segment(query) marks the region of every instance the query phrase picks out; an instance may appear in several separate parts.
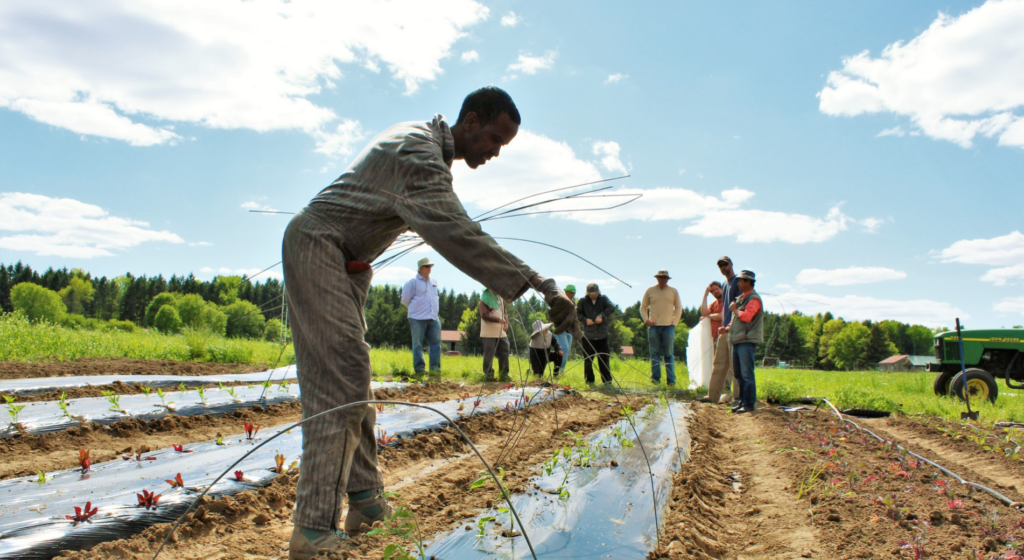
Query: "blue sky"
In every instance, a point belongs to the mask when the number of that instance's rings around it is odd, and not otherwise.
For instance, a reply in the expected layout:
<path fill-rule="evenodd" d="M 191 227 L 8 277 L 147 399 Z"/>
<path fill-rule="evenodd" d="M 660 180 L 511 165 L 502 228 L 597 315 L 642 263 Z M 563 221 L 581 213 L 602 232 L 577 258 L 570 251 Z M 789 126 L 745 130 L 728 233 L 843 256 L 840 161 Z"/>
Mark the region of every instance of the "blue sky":
<path fill-rule="evenodd" d="M 278 261 L 286 216 L 251 214 L 250 207 L 296 211 L 337 175 L 372 136 L 396 122 L 456 114 L 464 95 L 489 83 L 509 90 L 524 117 L 520 134 L 500 157 L 474 172 L 456 162 L 455 188 L 472 214 L 533 192 L 629 173 L 631 178 L 608 183 L 643 198 L 618 210 L 495 221 L 485 228 L 495 236 L 532 238 L 577 252 L 633 285 L 630 289 L 581 261 L 544 247 L 508 241 L 508 247 L 545 275 L 580 284 L 595 280 L 622 307 L 637 301 L 657 270 L 667 267 L 686 302 L 696 305 L 722 254 L 756 273 L 770 310 L 816 312 L 827 308 L 850 319 L 891 318 L 940 326 L 960 316 L 969 327 L 1024 324 L 1024 261 L 1020 185 L 1024 168 L 1024 1 L 925 3 L 665 3 L 636 6 L 610 2 L 393 2 L 389 4 L 270 0 L 209 2 L 99 1 L 84 9 L 76 3 L 34 0 L 0 5 L 0 262 L 85 268 L 100 275 L 255 272 Z M 412 274 L 417 258 L 439 256 L 427 250 L 412 254 L 377 274 L 376 282 L 401 283 Z M 441 260 L 434 272 L 442 285 L 462 292 L 480 288 Z"/>

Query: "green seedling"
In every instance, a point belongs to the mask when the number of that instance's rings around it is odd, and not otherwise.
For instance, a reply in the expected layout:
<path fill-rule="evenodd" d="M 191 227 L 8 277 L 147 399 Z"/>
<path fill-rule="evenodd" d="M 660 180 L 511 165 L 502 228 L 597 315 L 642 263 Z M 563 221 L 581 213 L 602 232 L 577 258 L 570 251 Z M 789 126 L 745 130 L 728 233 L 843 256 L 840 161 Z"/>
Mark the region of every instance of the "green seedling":
<path fill-rule="evenodd" d="M 263 382 L 262 386 L 267 390 L 268 390 L 272 387 L 273 383 L 268 379 L 267 381 Z"/>
<path fill-rule="evenodd" d="M 234 401 L 238 401 L 239 400 L 233 387 L 229 387 L 226 391 L 231 396 Z"/>
<path fill-rule="evenodd" d="M 180 382 L 178 388 L 182 396 L 183 397 L 184 397 L 188 389 L 186 385 L 182 382 Z"/>
<path fill-rule="evenodd" d="M 147 396 L 147 399 L 149 397 L 152 390 L 152 388 L 148 386 L 140 386 L 140 390 Z"/>
<path fill-rule="evenodd" d="M 201 386 L 200 385 L 197 389 L 201 402 L 205 407 L 206 404 L 205 389 Z"/>
<path fill-rule="evenodd" d="M 71 418 L 71 414 L 69 412 L 67 408 L 69 404 L 66 399 L 66 392 L 62 392 L 61 396 L 58 402 L 58 405 L 66 417 Z"/>
<path fill-rule="evenodd" d="M 505 498 L 508 494 L 508 488 L 504 483 L 505 473 L 503 469 L 499 467 L 496 478 L 499 486 L 496 503 L 504 502 Z M 471 483 L 470 490 L 486 486 L 490 482 L 494 481 L 487 469 L 480 472 L 480 477 Z M 507 515 L 509 526 L 509 530 L 502 533 L 507 536 L 512 536 L 514 527 L 510 509 L 504 506 L 495 508 L 498 513 Z M 500 521 L 495 519 L 499 526 L 501 525 Z"/>
<path fill-rule="evenodd" d="M 38 473 L 38 477 L 36 481 L 39 485 L 43 485 L 44 484 L 49 480 L 46 476 L 45 472 L 41 470 L 38 470 L 37 473 Z"/>
<path fill-rule="evenodd" d="M 289 390 L 289 383 L 283 379 L 279 385 L 279 391 L 282 392 L 287 393 Z"/>
<path fill-rule="evenodd" d="M 120 396 L 114 391 L 102 391 L 102 395 L 106 397 L 111 404 L 110 410 L 117 411 L 121 411 L 119 404 L 119 400 Z"/>
<path fill-rule="evenodd" d="M 158 388 L 157 393 L 160 398 L 162 402 L 162 406 L 163 406 L 169 410 L 173 410 L 170 405 L 175 401 L 167 402 L 166 399 L 168 395 L 160 388 Z"/>
<path fill-rule="evenodd" d="M 824 471 L 825 467 L 822 463 L 818 463 L 811 467 L 808 474 L 808 468 L 804 469 L 801 475 L 798 488 L 798 499 L 801 499 L 821 484 L 820 477 Z"/>
<path fill-rule="evenodd" d="M 12 419 L 12 424 L 19 425 L 18 416 L 25 407 L 27 405 L 18 405 L 14 404 L 16 397 L 8 395 L 3 395 L 4 398 L 8 407 L 8 412 Z"/>
<path fill-rule="evenodd" d="M 368 532 L 370 536 L 381 535 L 396 536 L 412 542 L 415 546 L 415 551 L 407 551 L 401 544 L 395 543 L 388 544 L 383 551 L 382 560 L 426 560 L 425 547 L 417 518 L 409 506 L 400 501 L 400 494 L 385 491 L 383 497 L 396 501 L 397 506 L 392 515 L 384 519 L 381 526 Z"/>

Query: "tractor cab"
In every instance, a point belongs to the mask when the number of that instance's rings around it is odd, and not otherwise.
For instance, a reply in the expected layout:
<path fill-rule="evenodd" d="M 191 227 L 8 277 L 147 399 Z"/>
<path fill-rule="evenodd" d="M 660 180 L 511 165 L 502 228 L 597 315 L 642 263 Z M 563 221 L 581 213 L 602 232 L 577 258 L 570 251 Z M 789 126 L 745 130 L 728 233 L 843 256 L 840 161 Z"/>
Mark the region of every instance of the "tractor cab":
<path fill-rule="evenodd" d="M 972 399 L 984 399 L 994 403 L 998 395 L 998 379 L 1003 379 L 1010 389 L 1024 389 L 1024 329 L 981 329 L 977 330 L 961 330 L 966 371 L 962 371 L 957 335 L 955 331 L 942 332 L 934 336 L 934 346 L 937 363 L 931 364 L 930 371 L 937 372 L 933 387 L 936 394 L 941 396 L 948 395 L 963 399 L 965 387 Z"/>

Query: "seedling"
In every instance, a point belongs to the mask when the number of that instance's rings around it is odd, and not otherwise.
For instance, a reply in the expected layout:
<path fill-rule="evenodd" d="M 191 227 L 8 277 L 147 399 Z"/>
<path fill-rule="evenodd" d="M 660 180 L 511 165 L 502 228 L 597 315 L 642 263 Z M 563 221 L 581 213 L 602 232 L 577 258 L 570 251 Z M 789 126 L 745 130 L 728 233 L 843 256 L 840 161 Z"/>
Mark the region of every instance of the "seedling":
<path fill-rule="evenodd" d="M 66 515 L 66 518 L 76 523 L 87 522 L 91 523 L 90 519 L 98 512 L 98 508 L 93 508 L 89 500 L 85 505 L 84 509 L 77 506 L 74 507 L 75 511 L 75 516 Z"/>
<path fill-rule="evenodd" d="M 156 495 L 155 492 L 144 490 L 140 493 L 137 493 L 137 497 L 139 502 L 139 505 L 143 507 L 147 510 L 151 509 L 155 510 L 161 495 Z"/>
<path fill-rule="evenodd" d="M 276 454 L 275 457 L 276 466 L 273 470 L 274 472 L 279 474 L 284 472 L 284 464 L 286 457 L 282 454 Z"/>
<path fill-rule="evenodd" d="M 172 488 L 184 488 L 183 479 L 181 473 L 177 473 L 176 477 L 172 480 L 166 480 L 167 483 L 171 485 Z"/>
<path fill-rule="evenodd" d="M 69 404 L 66 399 L 66 392 L 62 392 L 61 396 L 58 402 L 58 405 L 66 417 L 71 418 L 71 414 L 69 412 L 67 408 Z"/>
<path fill-rule="evenodd" d="M 120 412 L 119 400 L 120 396 L 114 391 L 102 391 L 102 395 L 106 397 L 111 404 L 109 410 L 116 411 Z"/>
<path fill-rule="evenodd" d="M 223 446 L 224 445 L 222 436 L 218 436 L 215 441 L 215 444 L 219 446 Z"/>
<path fill-rule="evenodd" d="M 91 466 L 90 451 L 86 449 L 80 449 L 80 465 L 83 473 L 88 472 Z"/>
<path fill-rule="evenodd" d="M 19 423 L 18 416 L 23 409 L 24 409 L 26 405 L 15 405 L 14 402 L 16 397 L 8 395 L 3 395 L 8 407 L 8 412 L 12 419 L 12 424 L 18 425 Z"/>
<path fill-rule="evenodd" d="M 240 470 L 234 472 L 234 474 L 236 481 L 243 481 L 244 479 L 244 472 Z"/>
<path fill-rule="evenodd" d="M 184 382 L 180 382 L 178 388 L 183 399 L 188 389 Z"/>
<path fill-rule="evenodd" d="M 247 439 L 250 440 L 254 439 L 260 427 L 261 426 L 248 422 L 243 422 L 244 429 L 247 435 Z"/>
<path fill-rule="evenodd" d="M 279 391 L 285 393 L 289 392 L 289 384 L 286 380 L 282 380 L 280 384 L 279 385 Z"/>
<path fill-rule="evenodd" d="M 238 401 L 239 399 L 233 387 L 229 387 L 226 391 L 232 397 L 233 401 Z"/>
<path fill-rule="evenodd" d="M 147 396 L 147 399 L 149 397 L 152 390 L 152 388 L 148 386 L 140 386 L 140 390 Z"/>
<path fill-rule="evenodd" d="M 458 405 L 460 406 L 456 409 L 459 411 L 463 411 L 465 408 L 465 404 L 466 403 L 462 402 Z"/>
<path fill-rule="evenodd" d="M 268 390 L 272 387 L 273 383 L 269 379 L 266 381 L 262 383 L 264 384 L 262 384 L 265 389 Z"/>
<path fill-rule="evenodd" d="M 36 481 L 39 485 L 43 485 L 44 484 L 49 480 L 46 476 L 44 472 L 45 471 L 39 470 L 36 472 L 38 473 L 38 477 Z"/>
<path fill-rule="evenodd" d="M 398 440 L 394 435 L 388 435 L 386 430 L 379 429 L 378 427 L 376 440 L 379 447 L 384 447 Z"/>
<path fill-rule="evenodd" d="M 153 456 L 145 457 L 142 456 L 142 451 L 136 451 L 134 456 L 128 455 L 123 456 L 123 460 L 135 460 L 136 462 L 149 461 L 155 461 L 156 457 Z"/>
<path fill-rule="evenodd" d="M 381 526 L 371 530 L 367 534 L 372 536 L 379 535 L 387 535 L 401 537 L 414 543 L 418 552 L 418 556 L 413 556 L 410 551 L 406 551 L 403 546 L 397 543 L 388 544 L 383 551 L 382 560 L 423 560 L 427 558 L 424 544 L 416 516 L 408 506 L 402 502 L 398 502 L 393 514 L 384 519 Z M 385 492 L 382 497 L 396 500 L 400 500 L 400 494 Z"/>
<path fill-rule="evenodd" d="M 382 414 L 384 412 L 385 406 L 383 403 L 376 403 L 375 406 L 376 410 L 378 414 Z"/>
<path fill-rule="evenodd" d="M 204 387 L 200 386 L 197 389 L 201 402 L 204 406 L 207 404 L 205 395 L 205 391 Z"/>
<path fill-rule="evenodd" d="M 169 410 L 174 410 L 170 405 L 174 403 L 174 401 L 168 402 L 166 400 L 167 394 L 160 388 L 158 388 L 157 391 L 158 396 L 160 397 L 162 402 L 162 406 L 163 406 Z"/>
<path fill-rule="evenodd" d="M 498 467 L 497 479 L 499 486 L 499 491 L 496 502 L 504 501 L 505 497 L 508 493 L 507 487 L 504 483 L 504 478 L 505 474 L 503 468 Z M 471 483 L 470 490 L 486 486 L 489 482 L 493 482 L 493 478 L 490 475 L 489 471 L 480 471 L 480 477 Z M 511 535 L 513 527 L 511 514 L 509 508 L 502 506 L 495 508 L 498 513 L 508 515 L 509 527 L 509 531 L 503 534 Z M 480 536 L 483 536 L 483 528 L 479 523 L 478 526 L 481 530 Z M 496 522 L 501 523 L 495 519 Z"/>
<path fill-rule="evenodd" d="M 190 450 L 185 450 L 182 445 L 172 445 L 173 449 L 175 452 L 184 453 L 190 453 L 194 451 Z"/>

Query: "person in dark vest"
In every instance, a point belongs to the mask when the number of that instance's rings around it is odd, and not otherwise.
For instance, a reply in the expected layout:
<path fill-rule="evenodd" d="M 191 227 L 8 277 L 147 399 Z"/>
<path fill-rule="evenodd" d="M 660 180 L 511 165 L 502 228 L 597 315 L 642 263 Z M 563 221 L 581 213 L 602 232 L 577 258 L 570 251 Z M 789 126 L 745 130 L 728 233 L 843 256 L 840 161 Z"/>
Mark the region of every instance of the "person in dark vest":
<path fill-rule="evenodd" d="M 760 296 L 754 291 L 755 273 L 744 269 L 738 276 L 738 284 L 741 295 L 729 305 L 735 317 L 728 329 L 729 336 L 733 349 L 733 365 L 741 386 L 741 400 L 732 410 L 736 413 L 748 413 L 754 411 L 757 398 L 755 376 L 755 345 L 763 343 L 763 306 Z"/>

